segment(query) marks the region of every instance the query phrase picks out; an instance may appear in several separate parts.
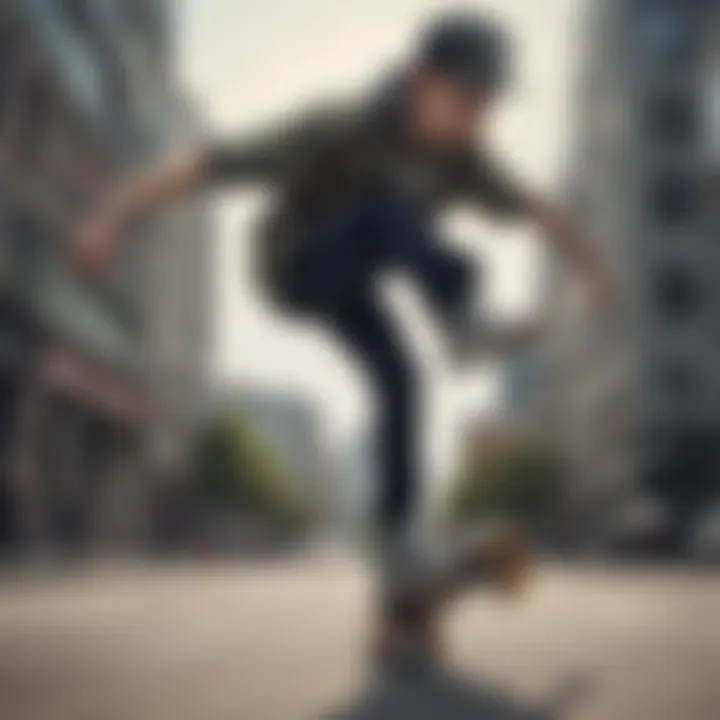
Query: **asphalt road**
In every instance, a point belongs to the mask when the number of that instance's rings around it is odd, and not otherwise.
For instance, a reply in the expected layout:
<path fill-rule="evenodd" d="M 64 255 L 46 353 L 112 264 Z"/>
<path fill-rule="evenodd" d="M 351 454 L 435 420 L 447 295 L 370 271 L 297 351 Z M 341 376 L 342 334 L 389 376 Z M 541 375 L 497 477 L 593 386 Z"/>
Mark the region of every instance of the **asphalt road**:
<path fill-rule="evenodd" d="M 368 593 L 367 577 L 354 565 L 332 558 L 265 566 L 207 566 L 106 568 L 87 575 L 0 582 L 0 718 L 11 720 L 285 720 L 324 718 L 328 720 L 464 719 L 495 720 L 717 720 L 720 716 L 720 575 L 678 570 L 544 570 L 530 598 L 515 605 L 482 596 L 466 600 L 451 614 L 450 637 L 452 672 L 381 677 L 368 671 L 363 655 Z"/>

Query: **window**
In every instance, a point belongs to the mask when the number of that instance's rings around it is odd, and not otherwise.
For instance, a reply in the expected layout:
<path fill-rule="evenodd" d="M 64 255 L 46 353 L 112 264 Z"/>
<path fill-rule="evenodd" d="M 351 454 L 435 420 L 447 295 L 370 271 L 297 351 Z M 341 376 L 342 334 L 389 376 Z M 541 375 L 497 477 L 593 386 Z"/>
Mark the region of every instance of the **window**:
<path fill-rule="evenodd" d="M 12 81 L 12 70 L 13 64 L 12 51 L 11 47 L 7 41 L 8 39 L 0 27 L 0 124 L 5 117 L 9 101 Z"/>
<path fill-rule="evenodd" d="M 140 39 L 151 52 L 163 54 L 167 47 L 167 39 L 169 4 L 164 0 L 128 0 L 123 6 L 125 23 L 128 29 Z"/>
<path fill-rule="evenodd" d="M 670 226 L 685 226 L 692 222 L 695 209 L 695 193 L 689 178 L 679 174 L 670 174 L 657 179 L 651 189 L 650 196 L 650 209 L 654 216 L 663 224 Z"/>
<path fill-rule="evenodd" d="M 652 2 L 640 2 L 639 46 L 648 63 L 648 67 L 659 70 L 668 70 L 684 68 L 691 64 L 694 58 L 696 46 L 694 41 L 691 23 L 684 3 Z"/>
<path fill-rule="evenodd" d="M 676 323 L 683 323 L 692 320 L 699 312 L 701 301 L 701 294 L 697 279 L 688 269 L 677 267 L 669 267 L 661 271 L 657 280 L 656 290 L 658 307 L 663 319 Z"/>
<path fill-rule="evenodd" d="M 651 140 L 674 147 L 686 147 L 693 144 L 696 137 L 698 121 L 696 109 L 693 104 L 688 98 L 674 94 L 657 95 L 649 101 L 647 108 L 646 126 Z"/>
<path fill-rule="evenodd" d="M 41 229 L 31 215 L 23 212 L 9 211 L 7 221 L 7 228 L 9 252 L 11 259 L 12 272 L 21 285 L 32 284 L 35 278 L 44 244 Z"/>
<path fill-rule="evenodd" d="M 90 4 L 88 0 L 65 0 L 62 4 L 65 16 L 68 21 L 76 31 L 83 33 L 87 32 L 91 25 L 91 19 Z"/>
<path fill-rule="evenodd" d="M 6 58 L 2 48 L 2 40 L 0 40 L 0 131 L 4 130 L 8 117 L 11 104 L 12 82 L 12 65 L 10 59 Z"/>
<path fill-rule="evenodd" d="M 106 77 L 106 92 L 108 100 L 108 126 L 116 135 L 117 142 L 122 142 L 125 138 L 125 134 L 130 123 L 130 85 L 126 72 L 117 66 L 116 68 L 109 68 Z"/>
<path fill-rule="evenodd" d="M 48 145 L 47 167 L 48 179 L 52 183 L 58 199 L 62 201 L 66 200 L 70 194 L 70 184 L 78 143 L 81 137 L 75 121 L 66 108 L 58 108 L 51 139 Z"/>
<path fill-rule="evenodd" d="M 36 73 L 27 73 L 18 84 L 15 99 L 15 115 L 13 125 L 13 146 L 16 160 L 23 168 L 28 169 L 34 167 L 42 157 L 43 151 L 48 139 L 48 130 L 52 121 L 53 111 L 53 99 L 51 89 L 47 81 Z"/>
<path fill-rule="evenodd" d="M 0 128 L 4 131 L 9 120 L 17 78 L 18 65 L 24 41 L 24 35 L 17 27 L 9 23 L 5 19 L 0 17 Z"/>
<path fill-rule="evenodd" d="M 663 395 L 671 399 L 680 400 L 692 399 L 700 389 L 700 378 L 697 369 L 689 360 L 682 358 L 674 358 L 662 361 L 657 373 L 659 388 Z"/>

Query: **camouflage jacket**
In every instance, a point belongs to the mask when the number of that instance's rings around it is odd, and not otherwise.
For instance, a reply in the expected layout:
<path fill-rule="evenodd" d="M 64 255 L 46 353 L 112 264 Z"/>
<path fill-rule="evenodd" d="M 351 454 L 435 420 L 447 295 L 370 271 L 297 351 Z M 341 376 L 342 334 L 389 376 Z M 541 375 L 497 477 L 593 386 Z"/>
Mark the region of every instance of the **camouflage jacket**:
<path fill-rule="evenodd" d="M 289 249 L 298 235 L 298 228 L 311 227 L 314 219 L 376 182 L 400 182 L 437 210 L 456 203 L 467 204 L 497 216 L 516 216 L 522 214 L 526 202 L 524 191 L 482 149 L 471 147 L 451 152 L 429 152 L 414 148 L 404 139 L 394 119 L 398 113 L 379 102 L 329 104 L 313 108 L 300 116 L 261 131 L 222 142 L 209 149 L 210 178 L 220 183 L 265 185 L 273 191 L 273 207 L 261 225 L 259 253 L 262 274 L 272 285 L 281 282 Z"/>

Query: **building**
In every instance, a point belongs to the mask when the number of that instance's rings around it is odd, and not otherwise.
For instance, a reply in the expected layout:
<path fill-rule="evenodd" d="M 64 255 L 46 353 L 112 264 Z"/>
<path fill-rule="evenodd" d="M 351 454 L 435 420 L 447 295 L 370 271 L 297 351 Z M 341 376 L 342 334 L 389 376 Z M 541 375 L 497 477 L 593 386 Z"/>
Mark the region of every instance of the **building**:
<path fill-rule="evenodd" d="M 713 2 L 657 0 L 608 0 L 602 3 L 588 2 L 582 29 L 584 55 L 577 94 L 576 130 L 568 177 L 568 202 L 590 228 L 618 272 L 622 293 L 622 313 L 601 321 L 586 312 L 575 284 L 556 267 L 547 268 L 547 310 L 552 322 L 553 372 L 560 381 L 552 397 L 558 420 L 557 436 L 569 459 L 576 475 L 574 505 L 579 528 L 599 541 L 611 525 L 610 518 L 635 498 L 649 495 L 660 499 L 671 511 L 676 545 L 701 506 L 720 491 L 720 349 L 717 333 L 720 303 L 715 277 L 720 259 L 716 223 L 704 187 L 706 149 L 700 129 L 700 113 L 707 98 L 701 80 L 706 74 L 703 40 L 715 13 Z"/>
<path fill-rule="evenodd" d="M 350 436 L 342 454 L 340 465 L 340 476 L 337 484 L 334 516 L 343 536 L 349 539 L 362 539 L 367 533 L 375 517 L 374 512 L 379 493 L 377 463 L 378 465 L 377 450 L 374 435 L 368 427 L 362 426 Z"/>
<path fill-rule="evenodd" d="M 143 301 L 145 324 L 144 345 L 150 380 L 157 401 L 151 436 L 151 452 L 156 463 L 172 473 L 186 465 L 188 451 L 192 448 L 196 433 L 207 414 L 211 316 L 209 305 L 212 294 L 210 286 L 212 253 L 210 246 L 212 226 L 208 201 L 202 196 L 169 209 L 154 224 L 155 236 L 147 248 L 146 264 L 143 269 L 144 287 Z M 194 107 L 172 87 L 165 94 L 165 130 L 163 138 L 163 152 L 170 155 L 186 152 L 204 141 L 204 127 Z"/>
<path fill-rule="evenodd" d="M 60 545 L 76 553 L 92 547 L 130 547 L 140 538 L 145 494 L 142 473 L 145 436 L 153 405 L 143 362 L 143 289 L 137 279 L 140 245 L 126 253 L 109 288 L 84 286 L 73 274 L 67 262 L 67 240 L 77 218 L 110 183 L 158 150 L 165 118 L 161 92 L 170 82 L 168 71 L 169 33 L 168 3 L 155 0 L 7 0 L 0 5 L 0 319 L 2 418 L 0 433 L 0 541 L 6 549 L 43 550 Z"/>
<path fill-rule="evenodd" d="M 553 440 L 552 431 L 553 418 L 551 400 L 554 394 L 552 367 L 548 355 L 548 348 L 542 344 L 515 356 L 507 358 L 502 367 L 500 382 L 500 411 L 503 415 L 515 417 L 518 423 L 521 419 L 528 427 L 535 426 L 539 438 L 547 436 L 548 441 Z"/>

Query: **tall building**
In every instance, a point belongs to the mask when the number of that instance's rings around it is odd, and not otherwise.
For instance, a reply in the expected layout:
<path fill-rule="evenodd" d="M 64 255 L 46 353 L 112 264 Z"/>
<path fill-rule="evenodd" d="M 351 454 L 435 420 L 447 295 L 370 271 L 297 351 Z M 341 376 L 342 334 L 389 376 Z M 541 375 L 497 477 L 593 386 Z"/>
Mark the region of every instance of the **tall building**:
<path fill-rule="evenodd" d="M 552 380 L 546 348 L 539 346 L 513 357 L 507 358 L 502 369 L 500 395 L 500 412 L 506 414 L 525 415 L 528 423 L 537 423 L 540 432 L 548 417 L 548 397 L 551 391 Z"/>
<path fill-rule="evenodd" d="M 619 316 L 599 321 L 584 310 L 575 285 L 556 267 L 548 267 L 548 315 L 553 318 L 552 337 L 554 375 L 561 379 L 553 398 L 559 424 L 557 434 L 576 473 L 574 504 L 579 524 L 588 533 L 603 534 L 608 518 L 634 496 L 650 495 L 660 499 L 672 513 L 679 538 L 703 503 L 720 493 L 720 350 L 717 333 L 720 303 L 715 277 L 720 263 L 717 228 L 705 188 L 707 149 L 704 145 L 700 118 L 707 95 L 702 79 L 707 75 L 707 53 L 703 52 L 713 20 L 717 20 L 716 2 L 698 0 L 607 0 L 601 3 L 588 2 L 582 30 L 584 56 L 577 96 L 576 130 L 568 180 L 568 203 L 591 229 L 619 276 L 623 302 Z"/>
<path fill-rule="evenodd" d="M 361 539 L 371 526 L 373 521 L 376 502 L 379 494 L 377 465 L 378 463 L 376 442 L 370 428 L 363 426 L 351 436 L 344 450 L 340 469 L 341 473 L 336 490 L 335 515 L 346 538 Z"/>
<path fill-rule="evenodd" d="M 185 465 L 197 430 L 207 414 L 208 377 L 211 323 L 210 298 L 212 224 L 207 200 L 202 196 L 176 206 L 163 213 L 154 224 L 155 235 L 148 245 L 142 274 L 144 287 L 143 302 L 145 323 L 144 348 L 156 404 L 150 447 L 154 462 L 170 472 Z M 171 87 L 165 94 L 165 127 L 162 150 L 167 156 L 181 154 L 199 145 L 204 139 L 204 127 L 195 109 L 182 94 Z"/>
<path fill-rule="evenodd" d="M 79 215 L 116 178 L 159 150 L 166 116 L 162 100 L 169 78 L 169 3 L 157 0 L 6 0 L 0 6 L 0 375 L 2 406 L 0 429 L 0 543 L 3 547 L 42 548 L 60 544 L 77 549 L 92 546 L 124 547 L 138 539 L 144 504 L 143 474 L 144 440 L 153 404 L 143 362 L 143 288 L 137 273 L 139 245 L 125 253 L 116 276 L 106 289 L 84 284 L 72 273 L 67 261 L 68 237 Z"/>

